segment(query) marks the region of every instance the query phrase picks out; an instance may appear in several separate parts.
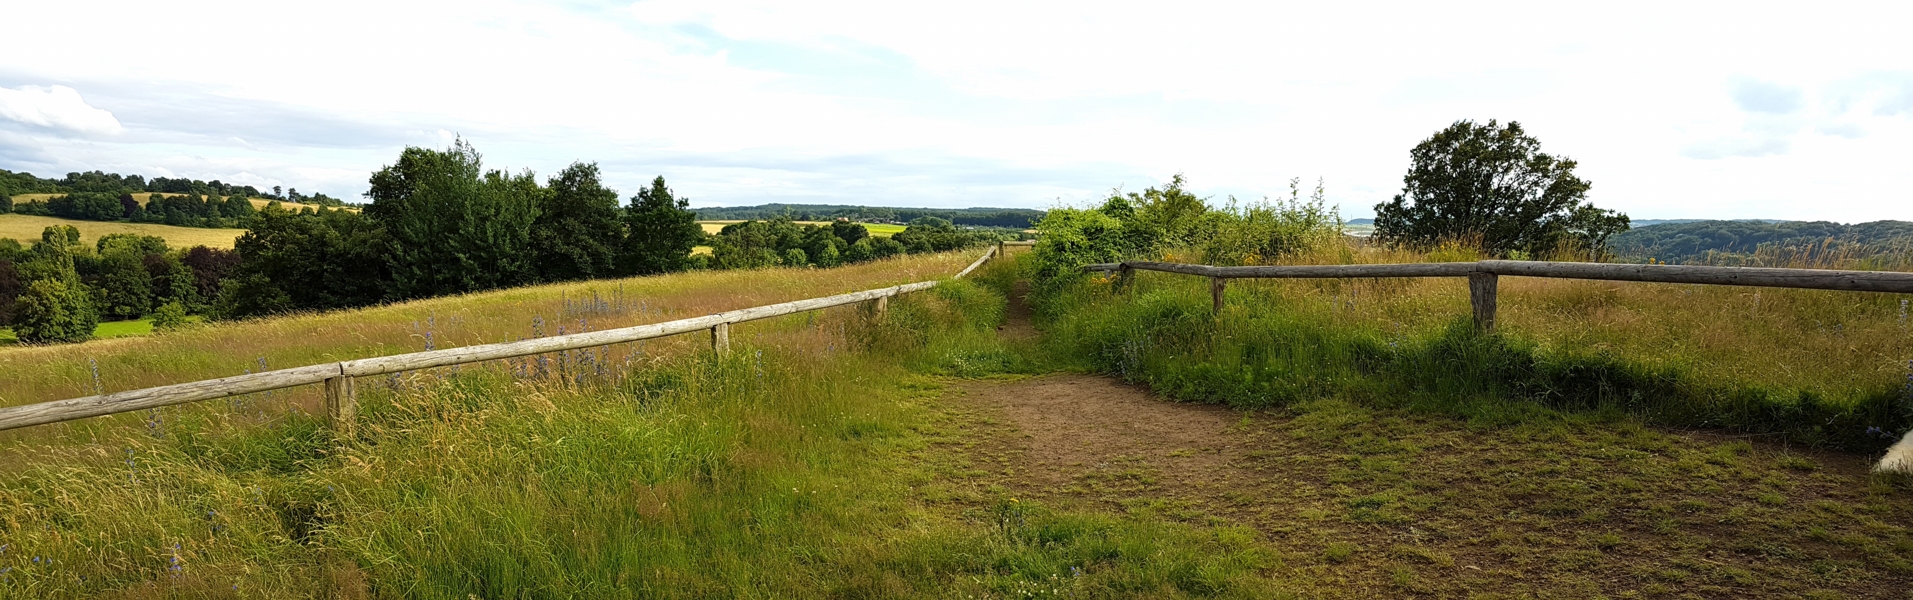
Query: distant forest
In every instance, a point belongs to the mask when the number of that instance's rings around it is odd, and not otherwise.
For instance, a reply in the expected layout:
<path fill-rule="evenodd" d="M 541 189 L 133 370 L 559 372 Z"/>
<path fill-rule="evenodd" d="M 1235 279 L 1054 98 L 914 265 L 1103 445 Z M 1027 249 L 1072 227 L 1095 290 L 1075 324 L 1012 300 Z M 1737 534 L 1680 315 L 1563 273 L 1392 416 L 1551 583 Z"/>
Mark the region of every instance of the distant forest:
<path fill-rule="evenodd" d="M 845 205 L 766 204 L 757 206 L 694 208 L 699 220 L 766 220 L 786 217 L 794 221 L 828 221 L 840 218 L 863 222 L 908 223 L 924 217 L 940 218 L 958 226 L 1029 228 L 1046 214 L 1043 210 L 995 208 L 936 209 L 879 207 Z"/>
<path fill-rule="evenodd" d="M 1663 262 L 1695 264 L 1761 265 L 1790 261 L 1826 262 L 1821 257 L 1860 258 L 1883 255 L 1904 255 L 1913 251 L 1913 221 L 1877 221 L 1850 225 L 1821 221 L 1706 220 L 1638 227 L 1616 235 L 1610 241 L 1610 248 L 1620 257 L 1638 260 L 1652 258 Z"/>
<path fill-rule="evenodd" d="M 269 190 L 261 190 L 254 187 L 225 183 L 218 180 L 207 181 L 179 178 L 156 177 L 149 179 L 139 175 L 123 175 L 98 171 L 68 173 L 64 178 L 56 179 L 41 178 L 26 172 L 16 172 L 0 169 L 0 198 L 8 198 L 15 195 L 42 193 L 50 194 L 75 193 L 105 194 L 115 196 L 145 193 L 174 193 L 201 196 L 245 196 L 327 206 L 341 206 L 346 204 L 343 200 L 318 193 L 309 195 L 301 194 L 296 188 L 282 189 L 276 186 Z"/>

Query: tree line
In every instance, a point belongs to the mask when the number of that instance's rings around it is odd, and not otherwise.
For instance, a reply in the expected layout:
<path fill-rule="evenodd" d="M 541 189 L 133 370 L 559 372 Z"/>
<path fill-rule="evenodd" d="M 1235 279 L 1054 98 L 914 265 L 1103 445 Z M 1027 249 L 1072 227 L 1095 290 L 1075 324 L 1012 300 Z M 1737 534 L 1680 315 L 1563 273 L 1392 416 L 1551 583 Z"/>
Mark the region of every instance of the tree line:
<path fill-rule="evenodd" d="M 407 147 L 394 162 L 371 175 L 363 211 L 265 208 L 243 215 L 218 212 L 236 204 L 176 196 L 151 200 L 143 209 L 147 219 L 184 211 L 198 219 L 243 218 L 248 229 L 230 251 L 199 247 L 174 250 L 158 237 L 115 234 L 86 246 L 73 226 L 49 227 L 31 248 L 0 240 L 0 324 L 10 325 L 22 341 L 37 343 L 87 340 L 98 321 L 153 317 L 157 326 L 182 323 L 190 314 L 230 320 L 306 310 L 328 310 L 539 283 L 663 273 L 701 268 L 739 269 L 772 266 L 832 266 L 908 253 L 946 251 L 999 238 L 997 234 L 961 229 L 945 220 L 924 216 L 893 237 L 872 236 L 863 225 L 844 221 L 821 225 L 800 225 L 786 218 L 730 224 L 714 236 L 705 233 L 685 199 L 676 195 L 660 175 L 621 206 L 619 193 L 605 186 L 597 164 L 577 162 L 541 182 L 533 172 L 486 169 L 479 153 L 462 138 L 445 150 Z M 89 205 L 99 192 L 73 192 L 74 211 L 130 210 L 124 203 Z M 710 254 L 692 254 L 696 246 L 710 246 Z"/>
<path fill-rule="evenodd" d="M 1640 227 L 1614 236 L 1611 243 L 1616 253 L 1626 258 L 1640 260 L 1653 259 L 1665 262 L 1721 264 L 1756 264 L 1756 254 L 1784 250 L 1834 251 L 1846 256 L 1859 257 L 1888 253 L 1905 253 L 1913 248 L 1913 222 L 1888 220 L 1853 224 L 1813 221 L 1705 220 Z"/>
<path fill-rule="evenodd" d="M 890 223 L 910 223 L 925 217 L 938 218 L 960 227 L 995 227 L 1017 229 L 1030 228 L 1045 215 L 1045 211 L 1028 209 L 982 208 L 948 209 L 904 208 L 840 205 L 765 204 L 761 206 L 700 208 L 696 210 L 701 220 L 769 220 L 783 218 L 795 221 L 830 221 L 841 219 L 852 221 Z"/>
<path fill-rule="evenodd" d="M 94 171 L 69 173 L 61 179 L 43 179 L 29 173 L 0 170 L 0 214 L 8 212 L 107 221 L 137 221 L 139 216 L 134 208 L 160 197 L 183 195 L 196 199 L 199 203 L 229 204 L 255 198 L 333 207 L 346 206 L 344 201 L 322 193 L 302 194 L 296 188 L 282 189 L 279 185 L 265 191 L 248 185 L 227 184 L 218 180 L 204 181 L 185 178 L 156 177 L 148 179 L 140 175 L 124 175 Z M 20 194 L 62 194 L 44 201 L 18 202 L 12 197 Z M 244 228 L 244 223 L 227 222 L 222 224 L 193 226 Z"/>

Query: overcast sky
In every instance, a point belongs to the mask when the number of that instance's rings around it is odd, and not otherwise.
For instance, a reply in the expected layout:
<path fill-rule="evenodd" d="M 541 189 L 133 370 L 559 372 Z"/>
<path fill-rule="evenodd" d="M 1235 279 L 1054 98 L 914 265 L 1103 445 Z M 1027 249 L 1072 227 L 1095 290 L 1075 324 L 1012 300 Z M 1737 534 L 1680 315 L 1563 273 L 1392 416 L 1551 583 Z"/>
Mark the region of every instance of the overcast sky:
<path fill-rule="evenodd" d="M 1553 154 L 1577 160 L 1595 203 L 1641 218 L 1772 218 L 1862 221 L 1913 216 L 1913 2 L 1831 3 L 1251 2 L 807 2 L 740 0 L 525 3 L 507 1 L 115 2 L 8 0 L 8 33 L 0 38 L 0 168 L 51 176 L 89 169 L 287 187 L 357 200 L 369 175 L 409 145 L 442 147 L 461 134 L 484 154 L 488 166 L 553 173 L 575 160 L 597 161 L 625 197 L 657 174 L 699 206 L 793 202 L 956 207 L 1081 205 L 1118 186 L 1138 190 L 1183 172 L 1199 194 L 1248 198 L 1286 193 L 1290 178 L 1321 179 L 1346 218 L 1363 217 L 1399 190 L 1412 145 L 1458 119 L 1519 121 Z"/>

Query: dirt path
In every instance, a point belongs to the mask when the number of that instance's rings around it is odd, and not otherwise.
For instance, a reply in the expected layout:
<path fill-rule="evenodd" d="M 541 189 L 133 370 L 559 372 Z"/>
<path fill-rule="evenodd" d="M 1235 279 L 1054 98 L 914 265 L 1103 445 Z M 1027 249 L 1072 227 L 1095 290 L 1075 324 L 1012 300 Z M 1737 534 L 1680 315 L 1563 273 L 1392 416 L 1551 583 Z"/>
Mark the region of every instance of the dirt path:
<path fill-rule="evenodd" d="M 1302 410 L 1252 412 L 1171 402 L 1104 376 L 1057 374 L 1010 382 L 986 381 L 959 384 L 956 405 L 977 417 L 972 459 L 989 467 L 988 485 L 1059 508 L 1150 514 L 1198 525 L 1234 525 L 1255 528 L 1280 555 L 1283 566 L 1271 574 L 1306 596 L 1363 597 L 1500 595 L 1554 597 L 1630 596 L 1791 597 L 1829 592 L 1831 597 L 1897 595 L 1913 582 L 1913 566 L 1892 548 L 1913 546 L 1913 497 L 1902 486 L 1867 477 L 1865 457 L 1752 444 L 1715 435 L 1667 432 L 1625 423 L 1552 423 L 1484 429 L 1441 417 L 1378 411 L 1339 401 Z M 1037 336 L 1018 293 L 1000 334 L 1011 339 Z"/>

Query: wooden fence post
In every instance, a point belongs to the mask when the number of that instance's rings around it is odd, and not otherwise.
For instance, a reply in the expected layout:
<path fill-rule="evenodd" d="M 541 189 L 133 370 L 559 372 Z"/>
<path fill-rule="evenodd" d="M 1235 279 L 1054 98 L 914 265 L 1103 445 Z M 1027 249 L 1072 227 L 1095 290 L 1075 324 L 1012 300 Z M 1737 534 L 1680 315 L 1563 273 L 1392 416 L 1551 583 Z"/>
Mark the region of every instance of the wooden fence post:
<path fill-rule="evenodd" d="M 1118 277 L 1117 286 L 1118 290 L 1128 291 L 1133 282 L 1134 270 L 1125 263 L 1121 263 L 1118 269 Z"/>
<path fill-rule="evenodd" d="M 729 339 L 729 323 L 719 323 L 711 328 L 711 336 L 712 348 L 720 356 L 728 354 L 730 348 Z"/>
<path fill-rule="evenodd" d="M 1224 294 L 1226 286 L 1226 279 L 1218 277 L 1211 277 L 1211 289 L 1214 313 L 1219 315 L 1222 311 L 1224 307 Z"/>
<path fill-rule="evenodd" d="M 1498 277 L 1496 273 L 1474 272 L 1468 276 L 1472 308 L 1477 331 L 1485 333 L 1493 331 L 1496 317 Z"/>
<path fill-rule="evenodd" d="M 880 319 L 886 314 L 890 296 L 880 296 L 875 301 L 874 310 L 874 314 Z"/>
<path fill-rule="evenodd" d="M 325 402 L 329 424 L 337 437 L 344 439 L 353 438 L 355 431 L 357 406 L 355 381 L 353 377 L 344 375 L 324 379 Z"/>

